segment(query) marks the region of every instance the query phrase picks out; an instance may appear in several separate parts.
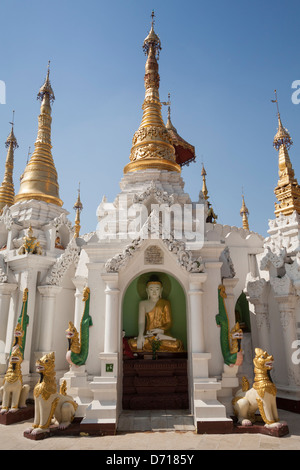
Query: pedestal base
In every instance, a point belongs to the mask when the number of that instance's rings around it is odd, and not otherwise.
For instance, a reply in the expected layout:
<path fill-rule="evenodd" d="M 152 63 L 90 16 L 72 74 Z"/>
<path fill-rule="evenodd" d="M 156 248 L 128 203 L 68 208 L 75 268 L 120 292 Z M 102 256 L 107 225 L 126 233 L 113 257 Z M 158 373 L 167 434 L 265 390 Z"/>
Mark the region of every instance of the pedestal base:
<path fill-rule="evenodd" d="M 2 414 L 0 414 L 0 424 L 5 425 L 9 425 L 24 421 L 31 420 L 34 416 L 34 404 L 29 404 L 25 407 L 27 408 L 18 409 L 18 410 L 14 412 L 8 411 Z"/>
<path fill-rule="evenodd" d="M 88 435 L 91 436 L 95 436 L 116 435 L 116 428 L 115 423 L 111 424 L 106 422 L 107 423 L 97 423 L 93 422 L 91 423 L 85 422 L 84 424 L 82 418 L 74 418 L 73 422 L 65 429 L 60 429 L 57 427 L 51 427 L 48 431 L 37 433 L 39 434 L 33 434 L 25 431 L 23 435 L 26 438 L 32 440 L 42 440 L 50 437 L 57 436 L 81 436 L 83 437 Z"/>
<path fill-rule="evenodd" d="M 232 433 L 233 431 L 233 424 L 231 419 L 218 420 L 218 419 L 209 419 L 205 420 L 198 420 L 196 423 L 196 428 L 197 434 L 225 434 Z"/>
<path fill-rule="evenodd" d="M 289 434 L 289 429 L 287 423 L 278 423 L 278 426 L 274 427 L 270 426 L 266 426 L 263 422 L 256 422 L 250 426 L 243 426 L 240 424 L 238 424 L 234 417 L 233 422 L 233 428 L 232 433 L 241 433 L 252 434 L 254 433 L 267 435 L 275 437 L 282 437 Z"/>

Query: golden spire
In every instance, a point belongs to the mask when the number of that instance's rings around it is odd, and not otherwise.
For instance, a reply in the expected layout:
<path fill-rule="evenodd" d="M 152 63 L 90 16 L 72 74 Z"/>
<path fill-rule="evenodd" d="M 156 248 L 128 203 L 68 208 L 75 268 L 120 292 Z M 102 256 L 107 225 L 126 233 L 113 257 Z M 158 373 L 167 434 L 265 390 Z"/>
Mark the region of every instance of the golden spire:
<path fill-rule="evenodd" d="M 205 200 L 207 204 L 208 211 L 207 213 L 206 222 L 215 224 L 218 217 L 216 214 L 215 214 L 210 202 L 207 200 L 209 199 L 207 186 L 206 183 L 206 173 L 203 163 L 202 165 L 202 170 L 201 172 L 203 184 L 202 185 L 202 193 Z"/>
<path fill-rule="evenodd" d="M 161 48 L 161 42 L 154 30 L 154 12 L 152 12 L 152 19 L 150 31 L 143 44 L 143 49 L 147 58 L 145 68 L 145 74 L 144 78 L 145 88 L 145 97 L 142 108 L 143 110 L 142 122 L 139 128 L 135 133 L 133 137 L 130 159 L 130 163 L 125 166 L 124 173 L 143 169 L 156 168 L 165 170 L 181 172 L 181 168 L 176 162 L 175 150 L 170 136 L 163 121 L 161 113 L 161 104 L 159 96 L 159 85 L 160 79 L 158 71 L 158 59 Z"/>
<path fill-rule="evenodd" d="M 278 125 L 278 129 L 273 141 L 273 145 L 279 153 L 279 178 L 277 186 L 274 190 L 278 203 L 275 203 L 275 214 L 277 218 L 281 212 L 283 215 L 289 215 L 296 211 L 300 214 L 300 189 L 292 167 L 288 151 L 293 142 L 287 129 L 283 127 L 278 106 L 277 94 L 275 89 L 275 100 L 271 100 L 277 104 Z"/>
<path fill-rule="evenodd" d="M 208 198 L 208 192 L 206 184 L 206 174 L 207 174 L 205 170 L 203 163 L 202 165 L 202 169 L 201 173 L 203 182 L 202 188 L 202 192 L 205 200 L 209 199 Z"/>
<path fill-rule="evenodd" d="M 242 195 L 242 206 L 240 212 L 240 214 L 242 218 L 243 228 L 247 230 L 249 230 L 249 225 L 248 220 L 249 212 L 247 207 L 246 206 L 244 199 L 244 195 Z"/>
<path fill-rule="evenodd" d="M 17 140 L 16 140 L 13 129 L 14 125 L 14 110 L 13 112 L 13 121 L 9 124 L 11 124 L 11 131 L 7 139 L 5 144 L 6 148 L 8 148 L 5 166 L 4 178 L 0 188 L 0 211 L 2 211 L 5 206 L 10 206 L 14 204 L 14 195 L 15 197 L 13 179 L 14 157 L 14 151 L 18 146 Z"/>
<path fill-rule="evenodd" d="M 78 192 L 78 196 L 73 208 L 76 212 L 75 223 L 75 227 L 74 238 L 78 238 L 81 226 L 80 225 L 80 214 L 83 208 L 83 206 L 80 199 L 80 186 L 79 184 Z"/>
<path fill-rule="evenodd" d="M 51 142 L 51 104 L 55 99 L 55 97 L 50 82 L 49 76 L 50 72 L 50 62 L 49 60 L 46 79 L 39 91 L 37 98 L 41 101 L 40 114 L 38 118 L 38 131 L 34 150 L 22 176 L 19 192 L 15 198 L 15 202 L 33 199 L 36 199 L 61 206 L 64 204 L 59 197 L 59 188 L 57 178 L 57 174 L 51 151 L 52 147 Z"/>

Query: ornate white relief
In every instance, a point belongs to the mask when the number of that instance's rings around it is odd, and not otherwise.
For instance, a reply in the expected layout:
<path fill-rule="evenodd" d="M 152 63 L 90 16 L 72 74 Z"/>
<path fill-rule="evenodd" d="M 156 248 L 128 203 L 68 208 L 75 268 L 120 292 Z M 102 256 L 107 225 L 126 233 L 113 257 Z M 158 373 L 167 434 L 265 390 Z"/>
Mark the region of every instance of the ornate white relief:
<path fill-rule="evenodd" d="M 298 252 L 293 262 L 285 265 L 286 272 L 288 276 L 293 282 L 298 281 L 300 280 L 300 253 Z"/>
<path fill-rule="evenodd" d="M 281 327 L 285 333 L 291 324 L 294 325 L 295 321 L 294 315 L 292 311 L 289 310 L 289 311 L 282 310 L 280 314 L 280 319 Z"/>
<path fill-rule="evenodd" d="M 221 254 L 220 259 L 223 263 L 221 270 L 221 274 L 222 278 L 234 278 L 236 274 L 235 272 L 234 265 L 231 258 L 230 253 L 229 247 L 227 246 L 223 251 Z"/>
<path fill-rule="evenodd" d="M 269 220 L 269 230 L 270 236 L 265 241 L 265 247 L 269 247 L 272 252 L 279 251 L 284 248 L 285 248 L 288 254 L 293 254 L 300 250 L 299 236 L 300 224 L 300 216 L 295 210 L 292 215 L 286 216 L 280 213 L 279 217 L 273 220 Z"/>
<path fill-rule="evenodd" d="M 269 270 L 270 266 L 271 265 L 272 265 L 277 269 L 283 267 L 287 259 L 286 249 L 284 248 L 280 250 L 280 251 L 276 253 L 271 251 L 270 247 L 267 247 L 265 252 L 264 255 L 261 260 L 260 265 L 261 270 Z"/>
<path fill-rule="evenodd" d="M 265 327 L 269 329 L 270 327 L 269 315 L 266 313 L 261 313 L 258 315 L 256 315 L 256 323 L 258 330 L 262 330 Z"/>
<path fill-rule="evenodd" d="M 292 226 L 300 224 L 300 217 L 296 210 L 292 214 L 287 216 L 280 213 L 278 217 L 269 221 L 269 226 L 270 230 L 275 230 L 279 228 L 284 228 L 287 226 Z"/>
<path fill-rule="evenodd" d="M 270 282 L 276 296 L 280 297 L 285 296 L 295 295 L 295 291 L 291 280 L 286 274 L 282 277 L 272 277 L 270 278 Z"/>
<path fill-rule="evenodd" d="M 156 186 L 154 180 L 153 182 L 152 180 L 150 185 L 143 193 L 139 194 L 140 195 L 136 194 L 134 196 L 133 202 L 136 203 L 143 203 L 152 196 L 158 201 L 158 203 L 171 205 L 175 203 L 176 199 L 177 199 L 175 194 L 173 194 L 169 195 L 167 192 L 160 189 Z"/>
<path fill-rule="evenodd" d="M 53 226 L 57 229 L 58 229 L 62 226 L 64 226 L 68 229 L 70 233 L 72 233 L 74 232 L 74 228 L 72 225 L 71 221 L 68 219 L 66 214 L 65 213 L 61 213 L 60 216 L 56 217 L 53 221 Z"/>
<path fill-rule="evenodd" d="M 72 238 L 70 242 L 67 246 L 63 254 L 57 259 L 52 268 L 49 274 L 46 278 L 45 285 L 52 285 L 59 286 L 61 281 L 70 265 L 73 263 L 76 267 L 79 261 L 80 247 L 78 247 L 74 238 Z"/>
<path fill-rule="evenodd" d="M 5 227 L 7 230 L 11 230 L 11 228 L 14 222 L 13 219 L 10 208 L 6 205 L 3 209 L 2 213 L 0 217 L 0 222 L 4 223 Z"/>
<path fill-rule="evenodd" d="M 162 240 L 165 245 L 170 252 L 176 255 L 178 264 L 187 271 L 191 273 L 196 273 L 203 272 L 204 266 L 200 257 L 197 260 L 193 259 L 192 254 L 189 250 L 186 250 L 184 242 L 171 239 Z M 113 257 L 106 262 L 105 267 L 106 272 L 118 272 L 120 268 L 124 266 L 140 247 L 144 240 L 139 237 L 126 246 L 125 250 L 121 253 Z"/>
<path fill-rule="evenodd" d="M 177 260 L 180 266 L 184 268 L 187 271 L 191 273 L 199 273 L 204 271 L 204 264 L 200 256 L 197 260 L 193 259 L 191 251 L 185 249 L 185 244 L 183 241 L 179 241 L 174 239 L 164 239 L 163 242 L 167 246 L 168 250 L 177 256 Z"/>
<path fill-rule="evenodd" d="M 0 283 L 6 283 L 8 281 L 8 277 L 6 273 L 6 270 L 5 263 L 3 255 L 1 255 L 0 258 Z"/>
<path fill-rule="evenodd" d="M 137 238 L 127 245 L 123 252 L 109 259 L 105 264 L 105 268 L 106 272 L 110 272 L 111 273 L 116 272 L 127 263 L 129 259 L 140 247 L 143 241 L 143 239 L 141 238 Z"/>
<path fill-rule="evenodd" d="M 254 299 L 256 299 L 267 300 L 262 298 L 266 297 L 267 292 L 267 288 L 269 284 L 265 279 L 261 278 L 253 278 L 252 276 L 248 276 L 248 281 L 246 285 L 246 289 L 249 297 L 249 300 L 251 301 Z"/>

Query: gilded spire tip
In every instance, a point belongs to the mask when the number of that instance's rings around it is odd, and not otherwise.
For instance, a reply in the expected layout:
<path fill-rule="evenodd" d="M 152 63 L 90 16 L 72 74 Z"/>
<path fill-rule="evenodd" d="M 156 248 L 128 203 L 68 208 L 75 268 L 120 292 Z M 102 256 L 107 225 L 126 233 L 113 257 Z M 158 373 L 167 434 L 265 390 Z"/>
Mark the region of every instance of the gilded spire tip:
<path fill-rule="evenodd" d="M 79 236 L 81 226 L 80 225 L 80 214 L 83 208 L 83 206 L 80 199 L 80 183 L 79 183 L 77 200 L 76 201 L 73 208 L 76 212 L 75 223 L 75 227 L 74 238 L 78 238 Z"/>
<path fill-rule="evenodd" d="M 11 145 L 12 145 L 14 149 L 19 147 L 17 141 L 17 140 L 14 134 L 14 116 L 15 112 L 13 109 L 13 117 L 11 122 L 9 122 L 11 125 L 11 131 L 5 143 L 5 145 L 7 148 Z"/>
<path fill-rule="evenodd" d="M 154 28 L 154 19 L 155 15 L 154 14 L 154 9 L 151 14 L 151 27 L 150 31 L 148 35 L 145 39 L 143 45 L 143 50 L 146 56 L 147 55 L 148 55 L 151 48 L 153 48 L 155 55 L 158 60 L 159 56 L 159 53 L 161 49 L 161 42 L 159 36 L 155 33 Z"/>
<path fill-rule="evenodd" d="M 40 89 L 38 95 L 37 94 L 37 99 L 42 100 L 46 94 L 48 95 L 51 103 L 55 100 L 55 96 L 53 90 L 51 86 L 50 79 L 50 61 L 49 59 L 47 67 L 47 71 L 46 78 L 44 83 Z"/>
<path fill-rule="evenodd" d="M 277 91 L 276 89 L 274 90 L 275 96 L 275 100 L 271 100 L 274 104 L 275 102 L 277 107 L 278 125 L 278 129 L 276 135 L 274 136 L 273 145 L 276 150 L 279 150 L 282 145 L 284 145 L 288 150 L 293 144 L 293 142 L 290 135 L 288 131 L 282 124 L 279 108 L 277 95 Z"/>
<path fill-rule="evenodd" d="M 243 228 L 247 230 L 249 230 L 249 224 L 248 220 L 249 212 L 247 207 L 246 206 L 244 198 L 244 194 L 242 192 L 242 206 L 240 212 L 240 214 L 242 218 L 243 224 Z"/>

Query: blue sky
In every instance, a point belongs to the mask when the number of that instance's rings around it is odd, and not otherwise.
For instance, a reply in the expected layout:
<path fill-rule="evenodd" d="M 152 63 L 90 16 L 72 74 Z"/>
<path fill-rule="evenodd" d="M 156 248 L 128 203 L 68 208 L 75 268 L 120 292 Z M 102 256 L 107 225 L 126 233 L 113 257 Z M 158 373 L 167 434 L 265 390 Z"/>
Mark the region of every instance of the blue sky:
<path fill-rule="evenodd" d="M 80 180 L 83 209 L 81 219 L 83 232 L 94 231 L 97 225 L 96 210 L 104 194 L 111 202 L 117 196 L 124 166 L 129 162 L 132 137 L 141 122 L 144 93 L 144 72 L 145 58 L 141 44 L 149 31 L 151 10 L 156 11 L 155 29 L 163 44 L 159 62 L 160 74 L 160 97 L 163 102 L 171 92 L 173 123 L 182 137 L 195 146 L 198 161 L 182 170 L 186 191 L 195 202 L 201 188 L 201 166 L 203 161 L 206 169 L 209 195 L 220 224 L 242 226 L 240 214 L 242 187 L 250 214 L 249 221 L 251 230 L 267 235 L 268 220 L 274 218 L 275 187 L 278 179 L 278 155 L 272 145 L 277 126 L 276 107 L 271 101 L 277 88 L 281 116 L 294 141 L 290 154 L 294 170 L 300 181 L 300 105 L 292 104 L 293 80 L 300 80 L 299 57 L 299 1 L 193 0 L 127 0 L 104 1 L 100 0 L 29 0 L 2 0 L 0 8 L 1 26 L 0 30 L 1 54 L 0 79 L 6 84 L 6 104 L 0 104 L 0 180 L 3 174 L 6 151 L 4 144 L 9 133 L 13 110 L 15 110 L 15 132 L 19 146 L 15 153 L 14 183 L 16 194 L 19 188 L 19 178 L 25 168 L 29 146 L 33 152 L 36 137 L 39 106 L 36 95 L 45 78 L 48 60 L 51 60 L 51 81 L 56 97 L 52 113 L 52 153 L 58 173 L 61 197 L 72 221 L 75 215 L 73 208 Z"/>

